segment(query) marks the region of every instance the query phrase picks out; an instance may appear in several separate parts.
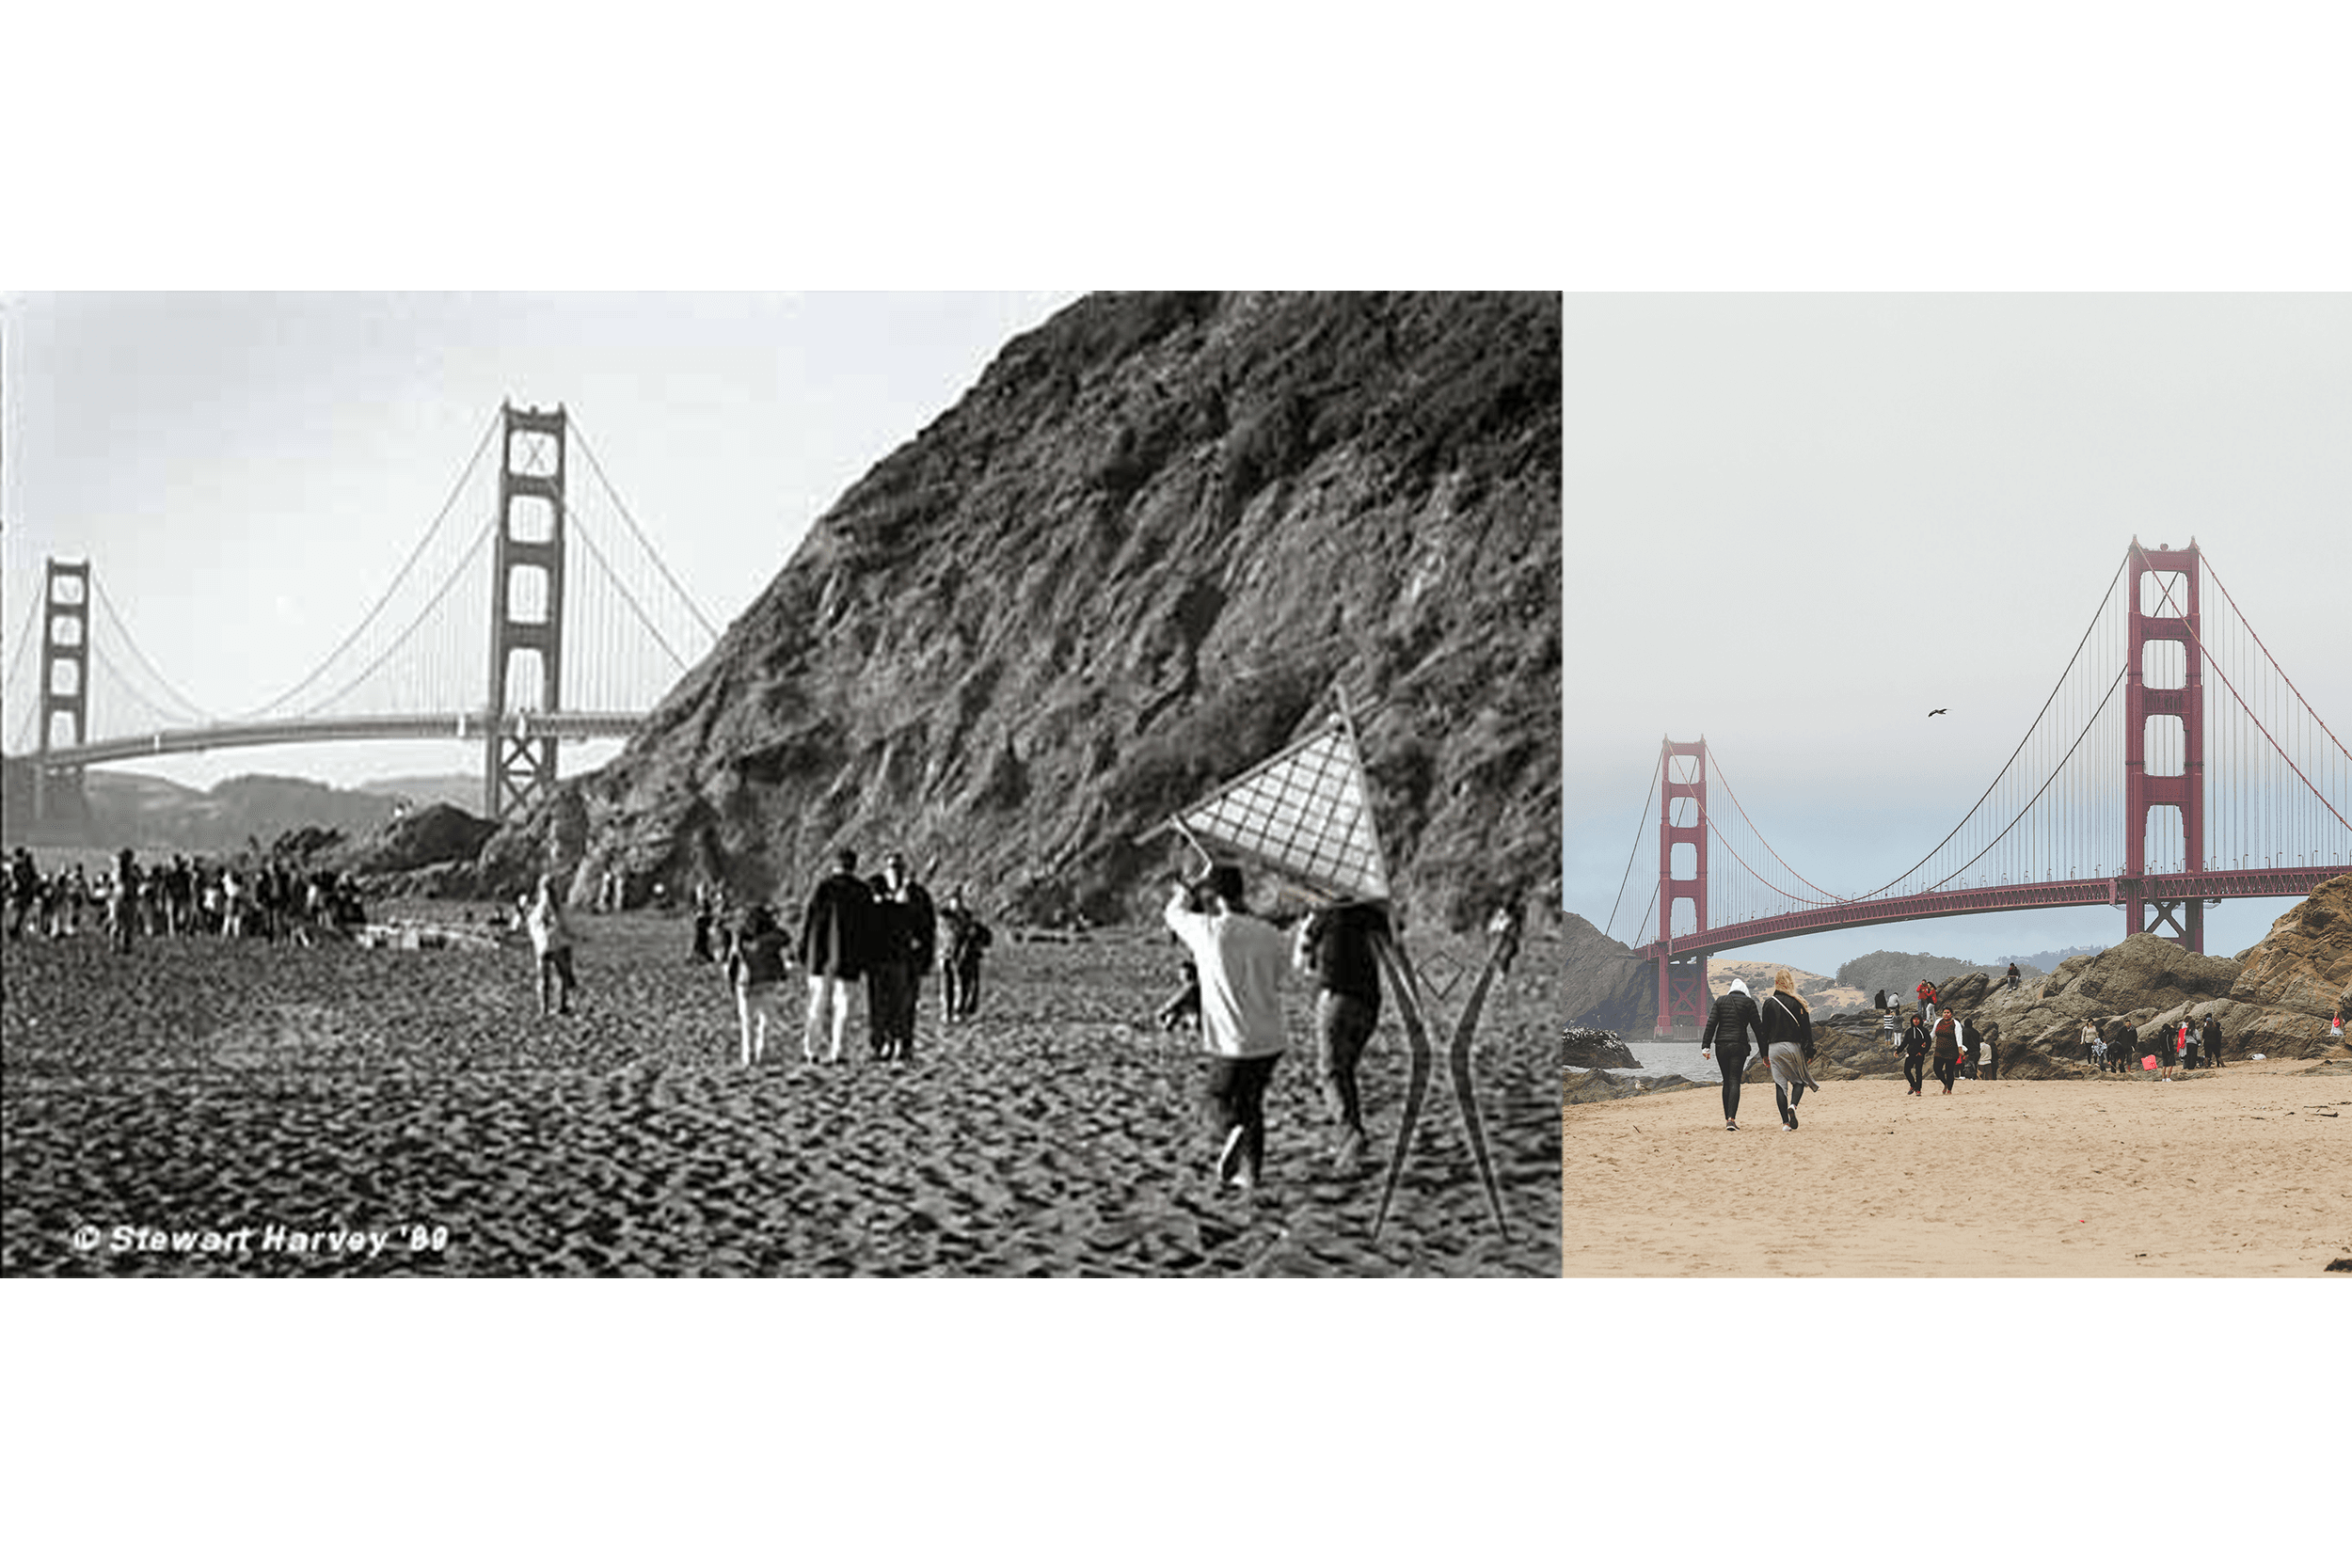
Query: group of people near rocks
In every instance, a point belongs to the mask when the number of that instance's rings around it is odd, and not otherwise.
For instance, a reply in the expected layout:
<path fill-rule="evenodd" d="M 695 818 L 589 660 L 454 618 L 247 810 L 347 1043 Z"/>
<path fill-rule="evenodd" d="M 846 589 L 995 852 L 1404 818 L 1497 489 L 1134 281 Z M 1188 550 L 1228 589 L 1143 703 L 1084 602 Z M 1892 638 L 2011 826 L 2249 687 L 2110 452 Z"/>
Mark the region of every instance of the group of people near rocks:
<path fill-rule="evenodd" d="M 2222 1066 L 2223 1036 L 2218 1019 L 2209 1012 L 2194 1028 L 2186 1018 L 2158 1032 L 2153 1040 L 2143 1038 L 2142 1030 L 2121 1016 L 2083 1022 L 2081 1039 L 2086 1061 L 2100 1072 L 2128 1073 L 2135 1066 L 2143 1068 L 2153 1056 L 2160 1082 L 2171 1079 L 2176 1071 Z"/>
<path fill-rule="evenodd" d="M 326 868 L 300 869 L 280 859 L 252 857 L 215 861 L 181 854 L 142 866 L 134 849 L 122 847 L 94 878 L 77 861 L 44 872 L 25 847 L 17 847 L 9 856 L 5 878 L 7 938 L 72 939 L 87 932 L 103 933 L 117 952 L 129 952 L 135 937 L 254 937 L 310 944 L 321 934 L 365 923 L 360 889 L 352 879 Z"/>
<path fill-rule="evenodd" d="M 1913 1013 L 1901 1032 L 1900 1042 L 1908 1096 L 1922 1096 L 1930 1062 L 1945 1095 L 1951 1094 L 1959 1078 L 1992 1080 L 1998 1078 L 1997 1024 L 1980 1033 L 1972 1019 L 1958 1019 L 1949 1006 L 1936 1007 L 1932 1024 L 1924 1011 Z"/>

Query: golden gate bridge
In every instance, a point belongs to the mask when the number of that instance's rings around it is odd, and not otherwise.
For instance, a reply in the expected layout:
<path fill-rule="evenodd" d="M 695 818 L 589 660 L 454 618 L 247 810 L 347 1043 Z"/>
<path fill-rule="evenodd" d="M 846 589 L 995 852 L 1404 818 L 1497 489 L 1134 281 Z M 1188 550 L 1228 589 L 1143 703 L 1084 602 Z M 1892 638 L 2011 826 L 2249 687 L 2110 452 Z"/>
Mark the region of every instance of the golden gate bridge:
<path fill-rule="evenodd" d="M 1939 843 L 1877 887 L 1846 895 L 1820 887 L 1781 858 L 1753 823 L 1707 742 L 1664 740 L 1608 932 L 1656 965 L 1659 1035 L 1700 1025 L 1708 1004 L 1708 956 L 1781 937 L 1966 913 L 2107 904 L 2122 910 L 2126 935 L 2145 930 L 2202 952 L 2205 908 L 2228 897 L 2304 896 L 2321 881 L 2352 872 L 2352 754 L 2271 656 L 2199 546 L 2145 547 L 2135 538 L 2062 673 L 2023 738 L 1969 812 Z M 1634 866 L 1651 837 L 1650 800 L 1655 800 L 1656 880 L 1647 904 L 1621 929 Z"/>
<path fill-rule="evenodd" d="M 16 717 L 8 754 L 31 766 L 35 820 L 69 824 L 86 817 L 82 770 L 99 763 L 239 747 L 368 740 L 449 739 L 480 750 L 485 816 L 514 817 L 552 789 L 563 742 L 631 736 L 655 704 L 716 642 L 716 628 L 657 553 L 568 412 L 506 405 L 489 421 L 439 511 L 373 606 L 320 662 L 259 708 L 224 716 L 195 703 L 143 651 L 92 561 L 48 558 L 42 594 L 31 601 L 8 664 L 2 711 Z"/>

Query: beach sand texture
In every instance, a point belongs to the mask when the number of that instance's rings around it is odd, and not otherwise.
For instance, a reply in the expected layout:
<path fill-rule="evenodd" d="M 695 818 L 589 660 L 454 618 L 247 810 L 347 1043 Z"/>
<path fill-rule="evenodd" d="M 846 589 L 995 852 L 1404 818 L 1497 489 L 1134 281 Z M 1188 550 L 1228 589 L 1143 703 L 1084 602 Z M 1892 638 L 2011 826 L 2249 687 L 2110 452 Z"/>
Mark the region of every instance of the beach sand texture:
<path fill-rule="evenodd" d="M 1931 1078 L 1924 1098 L 1907 1099 L 1901 1079 L 1842 1081 L 1805 1096 L 1795 1133 L 1780 1128 L 1771 1085 L 1744 1086 L 1739 1132 L 1724 1131 L 1718 1085 L 1564 1108 L 1564 1270 L 1568 1276 L 2312 1276 L 2352 1251 L 2352 1062 L 2235 1062 L 2159 1086 L 2153 1076 L 1960 1084 L 1948 1098 Z"/>
<path fill-rule="evenodd" d="M 1541 985 L 1513 983 L 1497 993 L 1481 1032 L 1486 1113 L 1515 1228 L 1510 1242 L 1495 1232 L 1440 1071 L 1386 1231 L 1369 1240 L 1377 1179 L 1331 1177 L 1309 1029 L 1312 990 L 1290 990 L 1294 1047 L 1273 1080 L 1266 1183 L 1252 1199 L 1218 1189 L 1195 1101 L 1205 1061 L 1189 1040 L 1150 1027 L 1180 957 L 1163 932 L 1110 932 L 1084 944 L 997 943 L 984 975 L 981 1018 L 942 1034 L 932 977 L 911 1068 L 864 1061 L 863 1006 L 851 1016 L 852 1062 L 832 1068 L 802 1063 L 797 1024 L 758 1069 L 738 1068 L 732 999 L 710 966 L 688 966 L 684 920 L 582 917 L 580 1013 L 544 1024 L 534 1017 L 529 951 L 410 953 L 151 941 L 117 964 L 97 942 L 10 944 L 6 958 L 5 1081 L 0 1086 L 0 1266 L 6 1273 L 898 1274 L 1558 1274 L 1558 1046 Z M 448 1251 L 330 1261 L 73 1251 L 74 1226 L 226 1227 L 445 1225 Z M 1375 1137 L 1393 1137 L 1403 1073 L 1402 1038 L 1386 1018 L 1363 1077 Z"/>

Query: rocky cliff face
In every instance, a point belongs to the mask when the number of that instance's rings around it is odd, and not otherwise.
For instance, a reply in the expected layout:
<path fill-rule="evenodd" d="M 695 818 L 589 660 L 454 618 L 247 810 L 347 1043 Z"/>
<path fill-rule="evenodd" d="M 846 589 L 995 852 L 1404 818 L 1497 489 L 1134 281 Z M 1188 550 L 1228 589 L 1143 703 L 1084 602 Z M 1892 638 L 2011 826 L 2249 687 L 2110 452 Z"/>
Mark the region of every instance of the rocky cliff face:
<path fill-rule="evenodd" d="M 1637 958 L 1631 948 L 1606 936 L 1580 915 L 1565 913 L 1560 927 L 1565 944 L 1568 1024 L 1584 1028 L 1646 1036 L 1654 1026 L 1657 1011 L 1655 966 Z"/>
<path fill-rule="evenodd" d="M 1116 920 L 1142 912 L 1170 847 L 1130 844 L 1166 814 L 1323 720 L 1335 686 L 1359 706 L 1389 699 L 1359 723 L 1379 820 L 1407 917 L 1467 924 L 1510 890 L 1542 888 L 1559 866 L 1561 315 L 1558 295 L 1155 295 L 1089 296 L 1009 345 L 962 401 L 851 487 L 620 759 L 565 790 L 484 851 L 488 880 L 520 885 L 550 860 L 580 891 L 615 865 L 637 886 L 714 878 L 747 895 L 798 897 L 836 846 L 905 848 L 935 885 L 968 881 L 986 908 L 1019 921 Z"/>

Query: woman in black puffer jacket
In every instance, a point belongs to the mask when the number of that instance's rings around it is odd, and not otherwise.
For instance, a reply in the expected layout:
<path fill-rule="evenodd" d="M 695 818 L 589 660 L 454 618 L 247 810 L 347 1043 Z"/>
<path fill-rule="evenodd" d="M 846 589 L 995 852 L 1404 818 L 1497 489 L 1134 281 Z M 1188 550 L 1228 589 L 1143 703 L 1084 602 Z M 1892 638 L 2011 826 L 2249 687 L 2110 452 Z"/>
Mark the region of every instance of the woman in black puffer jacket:
<path fill-rule="evenodd" d="M 1761 1024 L 1761 1037 L 1774 1081 L 1776 1098 L 1785 1130 L 1797 1131 L 1796 1106 L 1806 1089 L 1820 1087 L 1811 1077 L 1805 1060 L 1815 1045 L 1807 1004 L 1797 994 L 1792 972 L 1783 967 L 1775 975 L 1773 990 L 1758 1007 Z"/>

